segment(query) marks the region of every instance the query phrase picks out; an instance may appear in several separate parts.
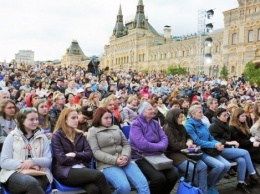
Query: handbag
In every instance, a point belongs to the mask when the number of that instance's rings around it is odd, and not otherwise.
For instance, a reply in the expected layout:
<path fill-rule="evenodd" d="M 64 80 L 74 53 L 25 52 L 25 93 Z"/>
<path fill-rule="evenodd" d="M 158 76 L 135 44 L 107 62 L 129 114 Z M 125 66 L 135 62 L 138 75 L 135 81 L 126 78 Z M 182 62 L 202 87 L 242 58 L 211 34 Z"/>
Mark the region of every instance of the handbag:
<path fill-rule="evenodd" d="M 39 170 L 31 169 L 21 169 L 23 170 L 19 170 L 16 172 L 20 173 L 32 176 L 43 176 L 47 175 L 47 173 L 43 171 Z"/>
<path fill-rule="evenodd" d="M 203 151 L 202 153 L 201 150 L 199 146 L 195 148 L 188 148 L 180 150 L 182 154 L 183 153 L 184 154 L 191 159 L 196 161 L 201 159 L 203 155 Z"/>
<path fill-rule="evenodd" d="M 173 168 L 173 161 L 165 156 L 165 154 L 161 153 L 163 154 L 151 156 L 143 156 L 143 158 L 147 161 L 157 170 L 163 170 Z"/>
<path fill-rule="evenodd" d="M 188 159 L 185 175 L 185 176 L 180 178 L 180 182 L 178 187 L 177 194 L 203 194 L 203 193 L 200 188 L 199 188 L 195 186 L 194 185 L 194 180 L 196 169 L 196 167 L 197 163 L 195 161 Z M 191 182 L 187 180 L 188 174 L 189 164 L 191 161 L 194 165 L 193 174 L 192 173 L 192 178 Z"/>
<path fill-rule="evenodd" d="M 217 156 L 221 154 L 221 151 L 220 151 L 215 148 L 202 148 L 202 151 L 206 153 L 208 155 L 213 157 Z"/>

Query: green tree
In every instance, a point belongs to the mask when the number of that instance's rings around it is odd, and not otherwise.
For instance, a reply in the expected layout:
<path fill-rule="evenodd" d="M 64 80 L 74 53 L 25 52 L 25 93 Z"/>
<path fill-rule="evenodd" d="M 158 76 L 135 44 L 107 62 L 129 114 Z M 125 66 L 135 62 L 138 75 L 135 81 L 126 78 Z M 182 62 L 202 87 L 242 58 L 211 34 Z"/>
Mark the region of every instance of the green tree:
<path fill-rule="evenodd" d="M 221 70 L 220 73 L 220 78 L 226 79 L 227 80 L 228 79 L 228 75 L 229 73 L 226 65 L 224 65 Z"/>
<path fill-rule="evenodd" d="M 187 74 L 187 70 L 184 68 L 180 67 L 180 65 L 176 66 L 178 67 L 174 66 L 170 66 L 168 67 L 166 73 L 167 71 L 167 75 L 174 75 L 178 74 L 179 75 L 183 75 Z"/>
<path fill-rule="evenodd" d="M 246 65 L 243 73 L 247 81 L 249 81 L 251 84 L 256 83 L 259 85 L 260 85 L 260 68 L 256 68 L 255 64 L 252 62 L 248 62 Z"/>

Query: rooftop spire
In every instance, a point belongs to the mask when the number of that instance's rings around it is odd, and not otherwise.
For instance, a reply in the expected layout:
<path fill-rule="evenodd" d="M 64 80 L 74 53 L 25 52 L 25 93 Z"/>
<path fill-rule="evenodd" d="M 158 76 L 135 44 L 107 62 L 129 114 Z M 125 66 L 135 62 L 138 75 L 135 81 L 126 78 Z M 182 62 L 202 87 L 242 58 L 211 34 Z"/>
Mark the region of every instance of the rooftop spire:
<path fill-rule="evenodd" d="M 143 1 L 141 0 L 139 0 L 138 5 L 143 5 Z"/>
<path fill-rule="evenodd" d="M 136 23 L 135 27 L 138 28 L 146 28 L 146 24 L 145 26 L 146 20 L 144 12 L 144 8 L 143 1 L 141 0 L 138 1 L 136 16 L 135 17 L 135 23 Z"/>
<path fill-rule="evenodd" d="M 122 15 L 122 10 L 121 5 L 120 3 L 119 12 L 118 10 L 118 15 Z"/>
<path fill-rule="evenodd" d="M 114 35 L 118 37 L 122 36 L 123 34 L 124 29 L 123 18 L 121 4 L 120 4 L 118 13 L 115 28 L 114 26 L 113 35 Z"/>

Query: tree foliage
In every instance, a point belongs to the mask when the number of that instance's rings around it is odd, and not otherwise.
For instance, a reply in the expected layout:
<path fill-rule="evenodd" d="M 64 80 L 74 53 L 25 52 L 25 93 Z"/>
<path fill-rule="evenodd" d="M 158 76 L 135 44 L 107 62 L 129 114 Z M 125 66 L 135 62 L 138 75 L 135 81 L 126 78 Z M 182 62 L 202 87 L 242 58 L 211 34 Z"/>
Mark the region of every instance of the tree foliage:
<path fill-rule="evenodd" d="M 256 68 L 255 64 L 252 62 L 248 62 L 246 65 L 243 73 L 247 81 L 249 81 L 251 84 L 256 83 L 259 85 L 260 85 L 260 68 Z"/>
<path fill-rule="evenodd" d="M 170 66 L 168 67 L 166 73 L 167 71 L 167 75 L 174 75 L 178 74 L 179 75 L 183 75 L 187 74 L 187 70 L 184 68 L 180 67 L 180 65 L 176 66 Z"/>
<path fill-rule="evenodd" d="M 228 77 L 228 73 L 229 75 L 228 69 L 226 65 L 224 65 L 221 70 L 220 73 L 220 78 L 226 79 L 227 81 Z"/>

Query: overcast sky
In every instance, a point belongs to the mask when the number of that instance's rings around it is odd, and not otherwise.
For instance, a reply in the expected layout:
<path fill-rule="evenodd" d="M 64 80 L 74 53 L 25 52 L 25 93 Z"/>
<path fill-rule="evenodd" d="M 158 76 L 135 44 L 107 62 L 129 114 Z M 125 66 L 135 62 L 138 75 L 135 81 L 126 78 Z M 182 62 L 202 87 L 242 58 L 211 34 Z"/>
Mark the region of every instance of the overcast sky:
<path fill-rule="evenodd" d="M 109 37 L 111 36 L 115 23 L 120 3 L 121 3 L 124 20 L 131 19 L 135 14 L 138 0 L 1 0 L 0 13 L 0 62 L 5 60 L 8 62 L 14 58 L 15 54 L 22 50 L 31 50 L 35 51 L 35 60 L 48 60 L 61 59 L 70 45 L 72 40 L 76 39 L 79 43 L 83 51 L 88 56 L 104 54 L 104 45 L 109 43 Z M 176 36 L 189 34 L 197 32 L 198 12 L 199 9 L 215 9 L 215 15 L 213 21 L 214 29 L 223 28 L 223 16 L 222 12 L 231 9 L 238 7 L 237 0 L 143 0 L 146 18 L 147 16 L 150 23 L 159 33 L 163 33 L 163 28 L 166 24 L 172 27 L 172 35 Z"/>

